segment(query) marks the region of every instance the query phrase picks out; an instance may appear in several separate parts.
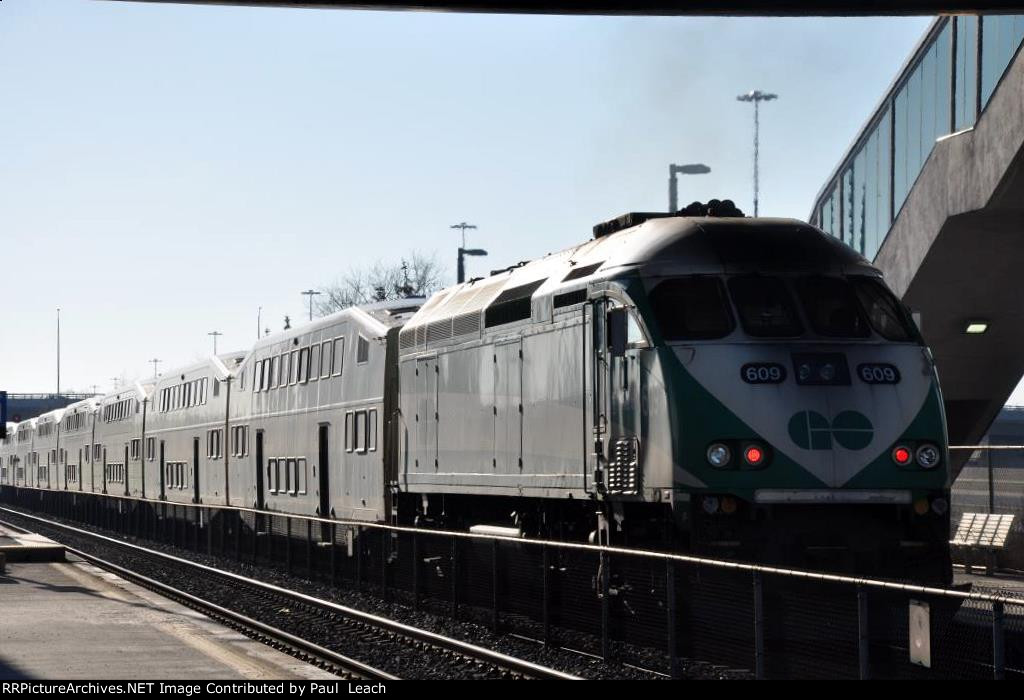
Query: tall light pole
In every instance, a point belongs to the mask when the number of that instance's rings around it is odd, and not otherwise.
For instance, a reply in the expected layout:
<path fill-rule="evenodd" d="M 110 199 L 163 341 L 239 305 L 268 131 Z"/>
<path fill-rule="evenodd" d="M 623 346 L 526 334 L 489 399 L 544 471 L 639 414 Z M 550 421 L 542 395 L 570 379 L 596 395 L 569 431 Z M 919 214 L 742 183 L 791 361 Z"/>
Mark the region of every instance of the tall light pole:
<path fill-rule="evenodd" d="M 257 341 L 260 337 L 261 319 L 262 306 L 258 306 L 257 323 Z"/>
<path fill-rule="evenodd" d="M 322 292 L 311 289 L 304 291 L 300 293 L 309 297 L 309 320 L 312 321 L 312 317 L 313 297 L 320 294 Z"/>
<path fill-rule="evenodd" d="M 155 358 L 148 361 L 154 366 L 154 380 L 158 379 L 158 371 L 157 369 L 158 365 L 162 360 Z"/>
<path fill-rule="evenodd" d="M 56 311 L 56 350 L 57 356 L 56 360 L 57 381 L 56 392 L 59 397 L 60 393 L 60 378 L 61 360 L 60 337 L 60 308 L 58 307 Z"/>
<path fill-rule="evenodd" d="M 754 105 L 754 217 L 758 216 L 759 186 L 758 166 L 759 152 L 759 104 L 763 101 L 770 101 L 778 98 L 778 95 L 757 90 L 752 91 L 737 96 L 737 100 L 743 102 L 752 102 Z"/>
<path fill-rule="evenodd" d="M 679 209 L 678 203 L 677 174 L 706 174 L 711 171 L 710 167 L 701 163 L 689 164 L 682 165 L 670 164 L 669 189 L 669 213 L 675 214 Z"/>
<path fill-rule="evenodd" d="M 223 334 L 218 331 L 214 331 L 207 334 L 213 337 L 213 354 L 217 356 L 217 338 Z"/>

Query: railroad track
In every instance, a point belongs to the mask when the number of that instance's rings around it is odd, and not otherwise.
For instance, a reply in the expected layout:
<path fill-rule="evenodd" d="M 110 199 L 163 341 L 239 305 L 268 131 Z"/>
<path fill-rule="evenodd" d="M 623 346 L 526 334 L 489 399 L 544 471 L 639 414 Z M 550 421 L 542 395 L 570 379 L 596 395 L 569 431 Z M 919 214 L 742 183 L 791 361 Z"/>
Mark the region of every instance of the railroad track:
<path fill-rule="evenodd" d="M 67 550 L 96 565 L 218 619 L 252 637 L 345 677 L 368 680 L 393 680 L 401 678 L 548 679 L 579 679 L 572 675 L 479 646 L 291 590 L 23 512 L 0 508 L 5 525 L 25 530 L 26 525 L 34 531 L 66 544 Z"/>

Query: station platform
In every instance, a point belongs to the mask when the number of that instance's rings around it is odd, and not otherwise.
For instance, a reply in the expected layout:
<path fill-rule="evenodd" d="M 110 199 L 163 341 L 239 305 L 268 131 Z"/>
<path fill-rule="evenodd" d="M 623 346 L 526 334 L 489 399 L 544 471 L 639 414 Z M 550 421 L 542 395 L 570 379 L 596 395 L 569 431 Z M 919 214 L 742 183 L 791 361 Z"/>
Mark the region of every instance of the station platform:
<path fill-rule="evenodd" d="M 10 562 L 0 578 L 0 680 L 69 680 L 76 679 L 129 680 L 280 680 L 338 679 L 329 673 L 252 640 L 192 610 L 102 570 L 69 554 L 67 561 L 58 563 Z"/>
<path fill-rule="evenodd" d="M 38 534 L 30 533 L 24 533 L 6 528 L 0 524 L 0 571 L 1 573 L 5 562 L 56 562 L 65 560 L 65 550 L 63 546 Z"/>

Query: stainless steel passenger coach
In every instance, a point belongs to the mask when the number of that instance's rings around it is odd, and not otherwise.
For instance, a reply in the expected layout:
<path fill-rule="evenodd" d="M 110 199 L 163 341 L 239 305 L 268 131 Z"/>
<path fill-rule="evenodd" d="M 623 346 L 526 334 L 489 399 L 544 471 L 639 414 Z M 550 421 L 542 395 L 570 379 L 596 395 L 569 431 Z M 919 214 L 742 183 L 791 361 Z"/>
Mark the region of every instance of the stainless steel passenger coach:
<path fill-rule="evenodd" d="M 254 348 L 167 373 L 155 383 L 66 409 L 74 423 L 58 422 L 66 480 L 38 469 L 38 451 L 58 449 L 39 433 L 47 417 L 18 425 L 0 448 L 3 483 L 62 489 L 104 490 L 152 499 L 199 501 L 364 521 L 383 521 L 680 548 L 711 555 L 945 582 L 948 578 L 948 455 L 941 398 L 932 358 L 907 312 L 871 265 L 845 245 L 798 220 L 748 219 L 724 206 L 727 216 L 630 214 L 595 227 L 595 237 L 582 245 L 440 291 L 430 298 L 352 308 L 258 342 Z"/>

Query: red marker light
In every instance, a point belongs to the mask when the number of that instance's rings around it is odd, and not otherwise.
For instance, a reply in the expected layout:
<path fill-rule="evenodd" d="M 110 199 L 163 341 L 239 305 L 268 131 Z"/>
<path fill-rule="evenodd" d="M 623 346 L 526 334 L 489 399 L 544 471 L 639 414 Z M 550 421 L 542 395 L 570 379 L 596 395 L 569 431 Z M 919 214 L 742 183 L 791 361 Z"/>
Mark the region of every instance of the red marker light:
<path fill-rule="evenodd" d="M 754 446 L 750 446 L 745 449 L 744 457 L 748 464 L 753 465 L 758 465 L 764 460 L 764 452 L 760 447 Z"/>
<path fill-rule="evenodd" d="M 912 458 L 912 453 L 907 447 L 899 446 L 894 449 L 892 455 L 895 462 L 901 466 L 909 464 Z"/>

